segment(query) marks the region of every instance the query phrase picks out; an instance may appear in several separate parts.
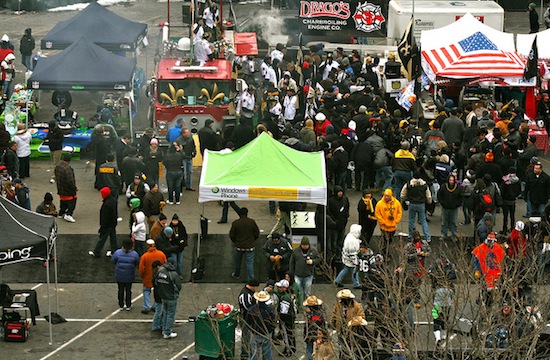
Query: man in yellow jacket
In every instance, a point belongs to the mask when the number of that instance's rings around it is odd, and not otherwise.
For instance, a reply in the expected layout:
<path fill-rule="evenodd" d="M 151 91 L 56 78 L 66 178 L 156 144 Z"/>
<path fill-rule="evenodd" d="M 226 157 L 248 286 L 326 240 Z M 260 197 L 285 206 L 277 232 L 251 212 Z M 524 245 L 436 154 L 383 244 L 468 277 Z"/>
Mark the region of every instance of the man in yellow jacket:
<path fill-rule="evenodd" d="M 381 247 L 382 253 L 387 259 L 388 253 L 388 246 L 392 241 L 398 224 L 401 220 L 402 216 L 402 207 L 400 202 L 394 197 L 391 189 L 386 189 L 384 192 L 383 198 L 376 204 L 375 215 L 380 227 L 382 236 L 381 241 L 382 239 Z"/>

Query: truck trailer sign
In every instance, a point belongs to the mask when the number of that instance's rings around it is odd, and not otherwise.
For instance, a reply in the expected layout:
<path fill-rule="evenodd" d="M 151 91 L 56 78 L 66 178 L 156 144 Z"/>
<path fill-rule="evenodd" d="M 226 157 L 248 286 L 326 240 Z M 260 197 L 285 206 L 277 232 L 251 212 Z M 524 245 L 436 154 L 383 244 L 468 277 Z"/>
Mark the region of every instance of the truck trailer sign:
<path fill-rule="evenodd" d="M 328 31 L 345 31 L 349 33 L 353 36 L 364 36 L 366 32 L 371 36 L 375 36 L 386 37 L 387 4 L 384 1 L 374 0 L 362 2 L 352 1 L 325 2 L 319 1 L 300 1 L 300 10 L 299 17 L 301 21 L 302 28 L 302 32 L 306 34 L 316 35 Z"/>

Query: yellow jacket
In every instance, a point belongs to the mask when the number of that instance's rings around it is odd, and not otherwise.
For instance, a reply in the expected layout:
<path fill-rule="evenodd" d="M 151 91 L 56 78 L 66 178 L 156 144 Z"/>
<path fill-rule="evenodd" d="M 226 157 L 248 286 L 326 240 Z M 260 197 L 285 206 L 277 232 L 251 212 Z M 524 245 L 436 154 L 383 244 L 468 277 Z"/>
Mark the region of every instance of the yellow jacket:
<path fill-rule="evenodd" d="M 380 200 L 378 202 L 375 209 L 375 216 L 379 224 L 381 230 L 387 231 L 391 232 L 396 230 L 397 224 L 401 221 L 402 215 L 402 207 L 399 201 L 393 196 L 390 202 L 386 202 L 383 198 Z"/>

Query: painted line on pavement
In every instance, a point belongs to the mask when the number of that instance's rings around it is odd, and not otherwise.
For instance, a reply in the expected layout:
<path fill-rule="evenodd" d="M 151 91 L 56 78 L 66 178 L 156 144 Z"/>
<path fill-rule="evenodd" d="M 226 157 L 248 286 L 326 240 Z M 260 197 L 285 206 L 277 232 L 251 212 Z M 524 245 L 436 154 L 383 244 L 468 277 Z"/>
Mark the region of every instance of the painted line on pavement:
<path fill-rule="evenodd" d="M 101 321 L 111 323 L 152 323 L 153 319 L 97 319 L 87 318 L 89 319 L 83 318 L 64 318 L 69 322 L 99 322 Z M 176 320 L 175 323 L 189 323 L 189 321 L 187 320 Z M 46 322 L 46 319 L 40 318 L 35 319 L 38 321 L 42 321 Z"/>
<path fill-rule="evenodd" d="M 31 288 L 31 290 L 34 290 L 42 285 L 42 283 L 40 283 Z"/>
<path fill-rule="evenodd" d="M 177 359 L 183 354 L 187 351 L 194 347 L 195 343 L 196 342 L 193 342 L 177 354 L 171 358 L 169 359 L 171 360 L 175 360 Z"/>
<path fill-rule="evenodd" d="M 41 358 L 40 360 L 44 360 L 54 355 L 66 347 L 82 337 L 96 328 L 104 323 L 112 317 L 121 312 L 121 310 L 117 309 L 109 315 L 102 320 L 92 326 L 84 331 L 63 344 L 59 347 L 53 351 Z M 140 295 L 133 299 L 132 302 L 133 303 L 143 297 L 143 294 Z"/>

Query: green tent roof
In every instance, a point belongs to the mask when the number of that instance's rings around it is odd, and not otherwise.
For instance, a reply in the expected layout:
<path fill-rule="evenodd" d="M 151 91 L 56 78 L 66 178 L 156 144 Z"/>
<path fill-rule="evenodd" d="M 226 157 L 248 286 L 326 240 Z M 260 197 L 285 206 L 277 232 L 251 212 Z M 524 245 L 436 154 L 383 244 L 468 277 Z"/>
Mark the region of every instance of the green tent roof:
<path fill-rule="evenodd" d="M 297 151 L 275 140 L 265 133 L 263 133 L 248 144 L 230 153 L 225 153 L 206 151 L 201 177 L 201 187 L 224 186 L 233 186 L 246 187 L 326 189 L 325 166 L 323 153 L 319 152 L 314 153 Z M 200 190 L 207 192 L 205 188 Z"/>
<path fill-rule="evenodd" d="M 325 187 L 324 165 L 320 163 L 320 153 L 311 153 L 298 151 L 278 142 L 264 132 L 259 137 L 232 153 L 224 154 L 213 152 L 208 152 L 208 170 L 204 179 L 204 184 L 240 185 L 277 187 L 292 186 L 304 186 Z"/>

